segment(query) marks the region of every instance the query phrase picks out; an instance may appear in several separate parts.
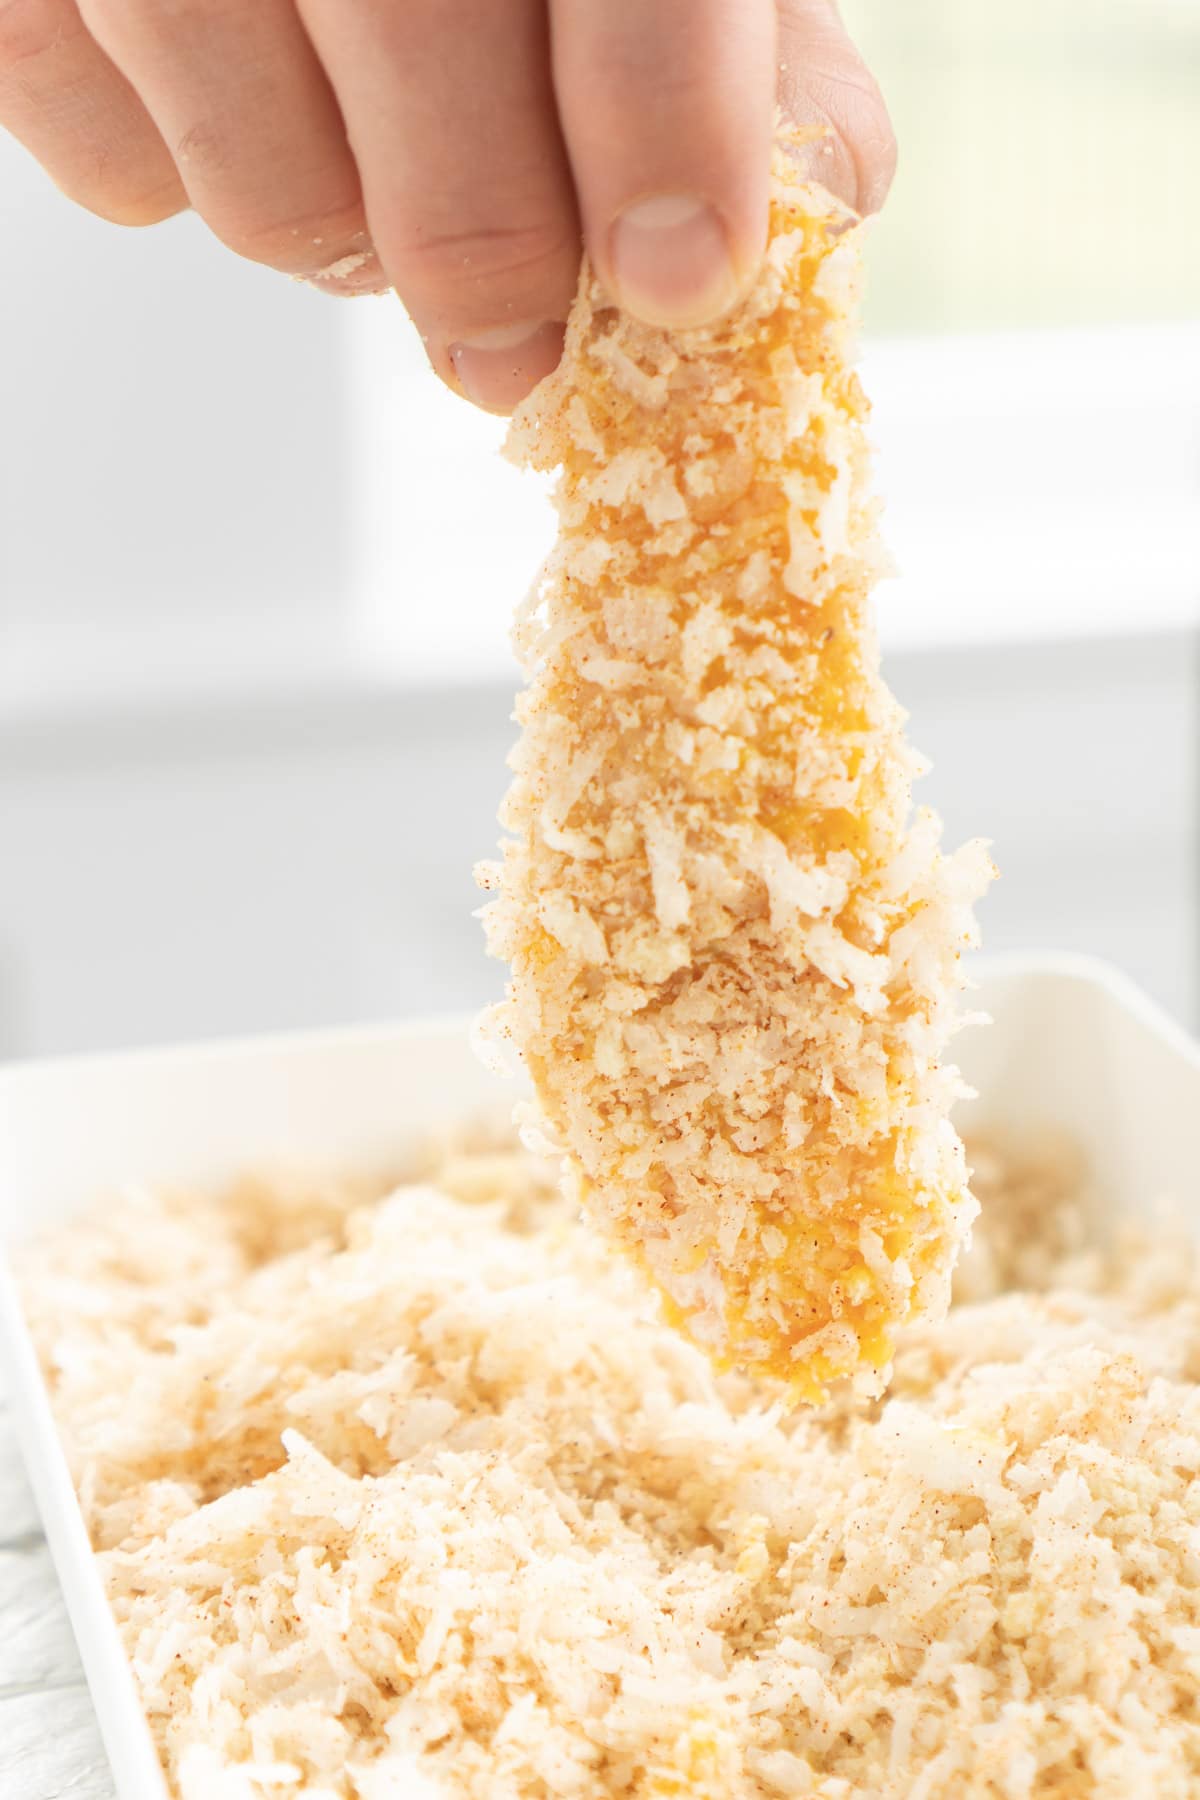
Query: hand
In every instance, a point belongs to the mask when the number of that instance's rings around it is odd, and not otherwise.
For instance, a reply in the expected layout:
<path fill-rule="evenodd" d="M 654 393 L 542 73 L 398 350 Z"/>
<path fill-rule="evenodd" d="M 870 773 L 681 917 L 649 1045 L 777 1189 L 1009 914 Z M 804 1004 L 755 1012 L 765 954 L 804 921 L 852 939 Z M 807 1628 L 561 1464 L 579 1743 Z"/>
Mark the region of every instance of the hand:
<path fill-rule="evenodd" d="M 0 122 L 25 143 L 67 195 L 101 216 L 130 226 L 156 222 L 192 206 L 237 253 L 347 295 L 395 286 L 420 330 L 435 370 L 454 387 L 490 410 L 507 411 L 556 363 L 584 242 L 602 278 L 627 309 L 655 324 L 689 325 L 720 315 L 753 277 L 765 242 L 770 144 L 776 95 L 790 118 L 833 128 L 814 164 L 825 183 L 863 212 L 880 205 L 894 169 L 895 145 L 881 98 L 828 0 L 0 0 Z"/>

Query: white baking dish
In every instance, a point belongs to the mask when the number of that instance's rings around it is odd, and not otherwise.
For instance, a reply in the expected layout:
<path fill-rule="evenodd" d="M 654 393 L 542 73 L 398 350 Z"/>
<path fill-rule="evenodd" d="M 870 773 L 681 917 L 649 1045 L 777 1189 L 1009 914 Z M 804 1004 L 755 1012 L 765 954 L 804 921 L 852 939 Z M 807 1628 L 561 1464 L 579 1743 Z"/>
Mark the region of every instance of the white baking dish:
<path fill-rule="evenodd" d="M 212 1185 L 255 1165 L 281 1161 L 378 1167 L 412 1138 L 506 1094 L 475 1059 L 460 1024 L 415 1025 L 26 1065 L 0 1070 L 0 1246 L 62 1221 L 126 1181 Z M 1064 1128 L 1081 1141 L 1108 1206 L 1149 1205 L 1162 1195 L 1195 1207 L 1200 1153 L 1200 1049 L 1121 977 L 1095 962 L 1055 957 L 991 963 L 978 998 L 995 1023 L 959 1039 L 959 1060 L 981 1097 L 962 1108 L 962 1122 L 1020 1134 L 1048 1126 Z M 165 1800 L 166 1790 L 97 1575 L 15 1289 L 0 1256 L 0 1334 L 21 1441 L 89 1681 L 121 1800 Z"/>

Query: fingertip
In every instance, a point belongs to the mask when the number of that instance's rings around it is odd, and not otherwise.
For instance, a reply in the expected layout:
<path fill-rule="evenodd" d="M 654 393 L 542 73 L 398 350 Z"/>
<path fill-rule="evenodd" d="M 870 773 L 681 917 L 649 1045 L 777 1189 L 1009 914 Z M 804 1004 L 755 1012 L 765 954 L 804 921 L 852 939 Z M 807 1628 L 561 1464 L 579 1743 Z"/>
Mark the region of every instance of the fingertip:
<path fill-rule="evenodd" d="M 782 0 L 778 95 L 785 115 L 795 124 L 820 126 L 825 134 L 809 148 L 809 173 L 849 206 L 864 216 L 879 210 L 887 198 L 897 163 L 896 137 L 883 95 L 829 0 Z"/>
<path fill-rule="evenodd" d="M 171 178 L 147 192 L 125 192 L 115 180 L 94 190 L 80 181 L 60 181 L 51 175 L 55 185 L 64 196 L 98 218 L 126 229 L 141 230 L 164 222 L 190 209 L 188 199 L 181 183 Z"/>
<path fill-rule="evenodd" d="M 450 344 L 445 353 L 454 388 L 480 409 L 499 415 L 509 415 L 557 366 L 562 356 L 565 328 L 563 321 L 545 320 L 516 323 L 479 332 Z"/>
<path fill-rule="evenodd" d="M 875 121 L 860 137 L 856 157 L 859 175 L 859 210 L 865 215 L 880 211 L 888 197 L 895 177 L 898 161 L 898 144 L 885 103 L 880 95 Z"/>
<path fill-rule="evenodd" d="M 890 130 L 885 134 L 869 130 L 855 132 L 853 128 L 825 122 L 822 136 L 804 147 L 800 157 L 800 165 L 808 179 L 818 182 L 836 198 L 862 217 L 878 213 L 887 199 L 896 168 L 896 146 Z"/>

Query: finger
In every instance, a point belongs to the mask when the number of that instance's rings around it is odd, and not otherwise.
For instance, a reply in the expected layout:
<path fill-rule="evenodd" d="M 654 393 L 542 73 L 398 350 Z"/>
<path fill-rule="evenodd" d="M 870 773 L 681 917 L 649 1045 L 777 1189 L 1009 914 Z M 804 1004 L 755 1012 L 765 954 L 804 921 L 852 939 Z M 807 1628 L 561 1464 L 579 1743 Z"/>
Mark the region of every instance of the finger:
<path fill-rule="evenodd" d="M 650 323 L 679 327 L 704 323 L 728 310 L 757 271 L 766 238 L 775 84 L 775 0 L 550 0 L 556 90 L 591 257 L 604 282 L 627 309 Z"/>
<path fill-rule="evenodd" d="M 877 211 L 883 204 L 895 172 L 897 153 L 895 137 L 884 99 L 842 23 L 833 0 L 780 0 L 779 97 L 784 114 L 797 124 L 818 124 L 828 128 L 825 136 L 812 148 L 810 163 L 814 175 L 861 214 Z"/>
<path fill-rule="evenodd" d="M 432 363 L 446 381 L 491 411 L 508 411 L 558 360 L 564 321 L 577 284 L 581 246 L 570 173 L 555 117 L 543 0 L 420 0 L 379 6 L 375 0 L 302 0 L 305 21 L 333 82 L 346 118 L 362 178 L 371 232 L 385 266 L 422 334 Z"/>
<path fill-rule="evenodd" d="M 126 225 L 146 225 L 166 218 L 186 207 L 187 199 L 167 148 L 134 91 L 87 32 L 72 0 L 0 0 L 0 125 L 22 142 L 67 196 L 102 217 Z"/>
<path fill-rule="evenodd" d="M 94 35 L 139 93 L 174 156 L 191 204 L 225 243 L 244 256 L 294 274 L 316 277 L 349 289 L 379 287 L 384 279 L 367 240 L 359 180 L 336 101 L 290 0 L 103 0 L 81 0 L 83 14 Z"/>

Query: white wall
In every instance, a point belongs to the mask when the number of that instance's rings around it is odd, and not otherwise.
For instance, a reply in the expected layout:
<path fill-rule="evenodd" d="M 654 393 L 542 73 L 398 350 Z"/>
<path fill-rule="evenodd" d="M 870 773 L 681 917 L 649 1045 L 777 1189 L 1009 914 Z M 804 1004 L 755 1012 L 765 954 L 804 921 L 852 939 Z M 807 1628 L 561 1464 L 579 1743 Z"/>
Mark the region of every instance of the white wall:
<path fill-rule="evenodd" d="M 0 890 L 0 1050 L 13 1056 L 474 1007 L 496 991 L 502 972 L 483 958 L 471 864 L 494 848 L 512 691 L 491 686 L 366 701 L 360 694 L 18 734 L 0 740 L 0 835 L 7 869 Z M 945 813 L 950 841 L 979 832 L 993 837 L 1003 876 L 982 912 L 990 948 L 1084 948 L 1120 961 L 1182 1018 L 1195 1016 L 1197 652 L 1193 639 L 1160 638 L 1019 649 L 917 653 L 892 658 L 890 676 L 913 715 L 913 737 L 936 762 L 924 791 Z"/>
<path fill-rule="evenodd" d="M 10 706 L 42 689 L 93 685 L 137 656 L 152 666 L 167 653 L 181 666 L 209 655 L 209 647 L 294 632 L 326 638 L 336 617 L 349 533 L 346 448 L 352 430 L 346 377 L 345 316 L 330 299 L 224 254 L 194 217 L 182 217 L 150 232 L 120 231 L 69 206 L 18 146 L 0 135 L 0 700 Z"/>
<path fill-rule="evenodd" d="M 1048 948 L 1077 950 L 1109 958 L 1125 968 L 1181 1020 L 1200 1025 L 1200 806 L 1200 636 L 1193 632 L 993 647 L 896 657 L 889 675 L 909 710 L 913 739 L 934 764 L 923 791 L 944 815 L 948 843 L 979 832 L 992 838 L 1000 877 L 979 911 L 987 950 Z"/>

